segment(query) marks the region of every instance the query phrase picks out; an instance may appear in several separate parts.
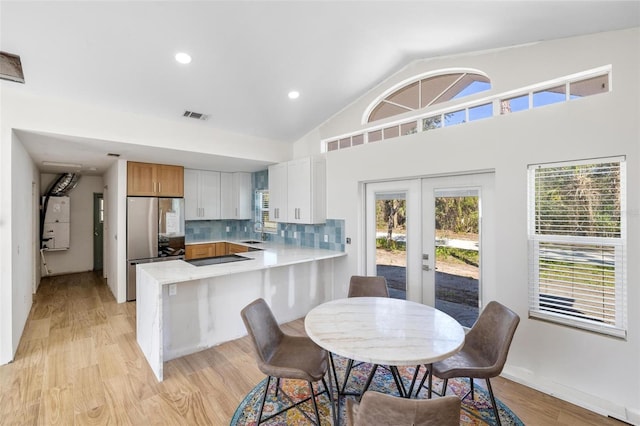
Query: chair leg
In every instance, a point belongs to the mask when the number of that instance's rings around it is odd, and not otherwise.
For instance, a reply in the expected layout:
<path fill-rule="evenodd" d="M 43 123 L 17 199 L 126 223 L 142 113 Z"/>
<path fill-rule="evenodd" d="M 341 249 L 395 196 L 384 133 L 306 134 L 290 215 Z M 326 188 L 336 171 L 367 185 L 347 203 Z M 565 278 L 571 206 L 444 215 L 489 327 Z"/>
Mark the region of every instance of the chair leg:
<path fill-rule="evenodd" d="M 498 407 L 493 393 L 489 377 L 488 379 L 487 377 L 486 382 L 490 397 L 494 413 L 496 420 L 496 425 L 501 426 L 501 422 L 500 420 Z"/>
<path fill-rule="evenodd" d="M 470 388 L 471 396 L 472 401 L 475 400 L 474 385 L 474 379 L 470 377 L 469 380 L 470 384 Z"/>
<path fill-rule="evenodd" d="M 266 397 L 270 383 L 271 379 L 271 376 L 268 376 L 268 377 L 263 394 L 263 396 L 260 408 L 257 424 L 260 424 L 264 406 L 265 405 Z"/>
<path fill-rule="evenodd" d="M 276 384 L 275 395 L 277 399 L 279 389 L 280 387 L 280 378 L 276 378 Z"/>
<path fill-rule="evenodd" d="M 321 424 L 320 417 L 317 405 L 316 398 L 314 391 L 312 382 L 308 382 L 312 401 L 313 401 L 314 410 L 316 415 L 317 423 L 318 426 L 322 425 Z M 324 378 L 323 381 L 324 383 Z"/>
<path fill-rule="evenodd" d="M 444 379 L 443 380 L 442 387 L 442 391 L 441 396 L 445 396 L 448 384 L 448 379 L 446 378 Z"/>

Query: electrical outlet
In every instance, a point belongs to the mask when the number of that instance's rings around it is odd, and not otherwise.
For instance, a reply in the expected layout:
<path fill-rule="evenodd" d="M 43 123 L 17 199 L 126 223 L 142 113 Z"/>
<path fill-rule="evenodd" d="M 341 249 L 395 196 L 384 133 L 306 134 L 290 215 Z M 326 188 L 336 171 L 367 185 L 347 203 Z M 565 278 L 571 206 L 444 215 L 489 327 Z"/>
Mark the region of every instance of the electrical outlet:
<path fill-rule="evenodd" d="M 351 244 L 351 239 L 352 238 L 348 237 L 346 239 L 346 244 Z"/>
<path fill-rule="evenodd" d="M 324 242 L 327 243 L 328 243 L 329 239 L 328 235 L 325 234 L 324 237 Z"/>
<path fill-rule="evenodd" d="M 177 293 L 177 284 L 170 284 L 169 287 L 169 296 L 175 296 Z"/>

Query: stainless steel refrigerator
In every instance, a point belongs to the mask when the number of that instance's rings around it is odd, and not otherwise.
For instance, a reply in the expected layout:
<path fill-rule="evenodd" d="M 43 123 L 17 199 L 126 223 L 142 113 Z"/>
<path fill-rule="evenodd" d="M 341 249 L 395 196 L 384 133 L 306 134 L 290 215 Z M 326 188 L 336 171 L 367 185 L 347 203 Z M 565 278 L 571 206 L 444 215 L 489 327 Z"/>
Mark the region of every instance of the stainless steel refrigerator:
<path fill-rule="evenodd" d="M 127 301 L 136 300 L 136 264 L 170 260 L 184 259 L 185 248 L 184 239 L 185 222 L 184 215 L 184 200 L 180 198 L 134 197 L 127 197 Z"/>

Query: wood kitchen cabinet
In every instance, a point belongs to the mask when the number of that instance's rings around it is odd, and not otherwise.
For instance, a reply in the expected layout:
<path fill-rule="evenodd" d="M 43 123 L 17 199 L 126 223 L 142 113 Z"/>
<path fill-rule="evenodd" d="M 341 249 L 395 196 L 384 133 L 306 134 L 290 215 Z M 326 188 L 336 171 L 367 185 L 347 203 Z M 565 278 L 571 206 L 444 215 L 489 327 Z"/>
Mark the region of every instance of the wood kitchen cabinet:
<path fill-rule="evenodd" d="M 160 164 L 133 162 L 127 162 L 127 192 L 129 196 L 147 196 L 170 197 L 183 197 L 184 193 L 184 168 L 181 166 L 165 165 Z"/>
<path fill-rule="evenodd" d="M 326 219 L 326 169 L 324 157 L 305 157 L 269 167 L 270 217 L 277 222 L 310 224 L 324 223 Z"/>
<path fill-rule="evenodd" d="M 251 173 L 242 172 L 228 173 L 220 172 L 221 193 L 220 197 L 221 211 L 221 219 L 252 219 L 252 214 L 251 210 L 252 188 Z"/>
<path fill-rule="evenodd" d="M 220 203 L 220 172 L 200 170 L 184 169 L 184 176 L 185 220 L 216 220 L 221 218 Z"/>
<path fill-rule="evenodd" d="M 185 260 L 198 259 L 202 258 L 206 258 L 215 256 L 215 244 L 190 244 L 185 246 Z"/>
<path fill-rule="evenodd" d="M 186 245 L 185 250 L 185 260 L 188 260 L 221 256 L 228 254 L 228 247 L 232 243 L 222 242 L 217 242 L 215 243 L 191 244 Z M 244 247 L 243 245 L 238 247 Z"/>
<path fill-rule="evenodd" d="M 227 253 L 225 254 L 231 254 L 248 252 L 248 248 L 247 246 L 231 243 L 227 243 Z"/>

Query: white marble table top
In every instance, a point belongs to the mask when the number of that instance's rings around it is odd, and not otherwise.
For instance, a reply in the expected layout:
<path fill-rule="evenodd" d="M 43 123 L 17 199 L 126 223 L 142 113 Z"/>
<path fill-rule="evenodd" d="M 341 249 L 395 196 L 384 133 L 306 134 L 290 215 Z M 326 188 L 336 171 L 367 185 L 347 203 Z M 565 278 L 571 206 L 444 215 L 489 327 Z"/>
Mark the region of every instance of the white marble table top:
<path fill-rule="evenodd" d="M 305 328 L 308 335 L 315 343 L 331 352 L 352 359 L 377 364 L 394 366 L 428 364 L 444 359 L 459 351 L 463 344 L 465 333 L 463 327 L 453 318 L 441 311 L 429 306 L 409 301 L 389 298 L 367 297 L 355 297 L 335 300 L 317 306 L 308 313 L 305 319 Z"/>

